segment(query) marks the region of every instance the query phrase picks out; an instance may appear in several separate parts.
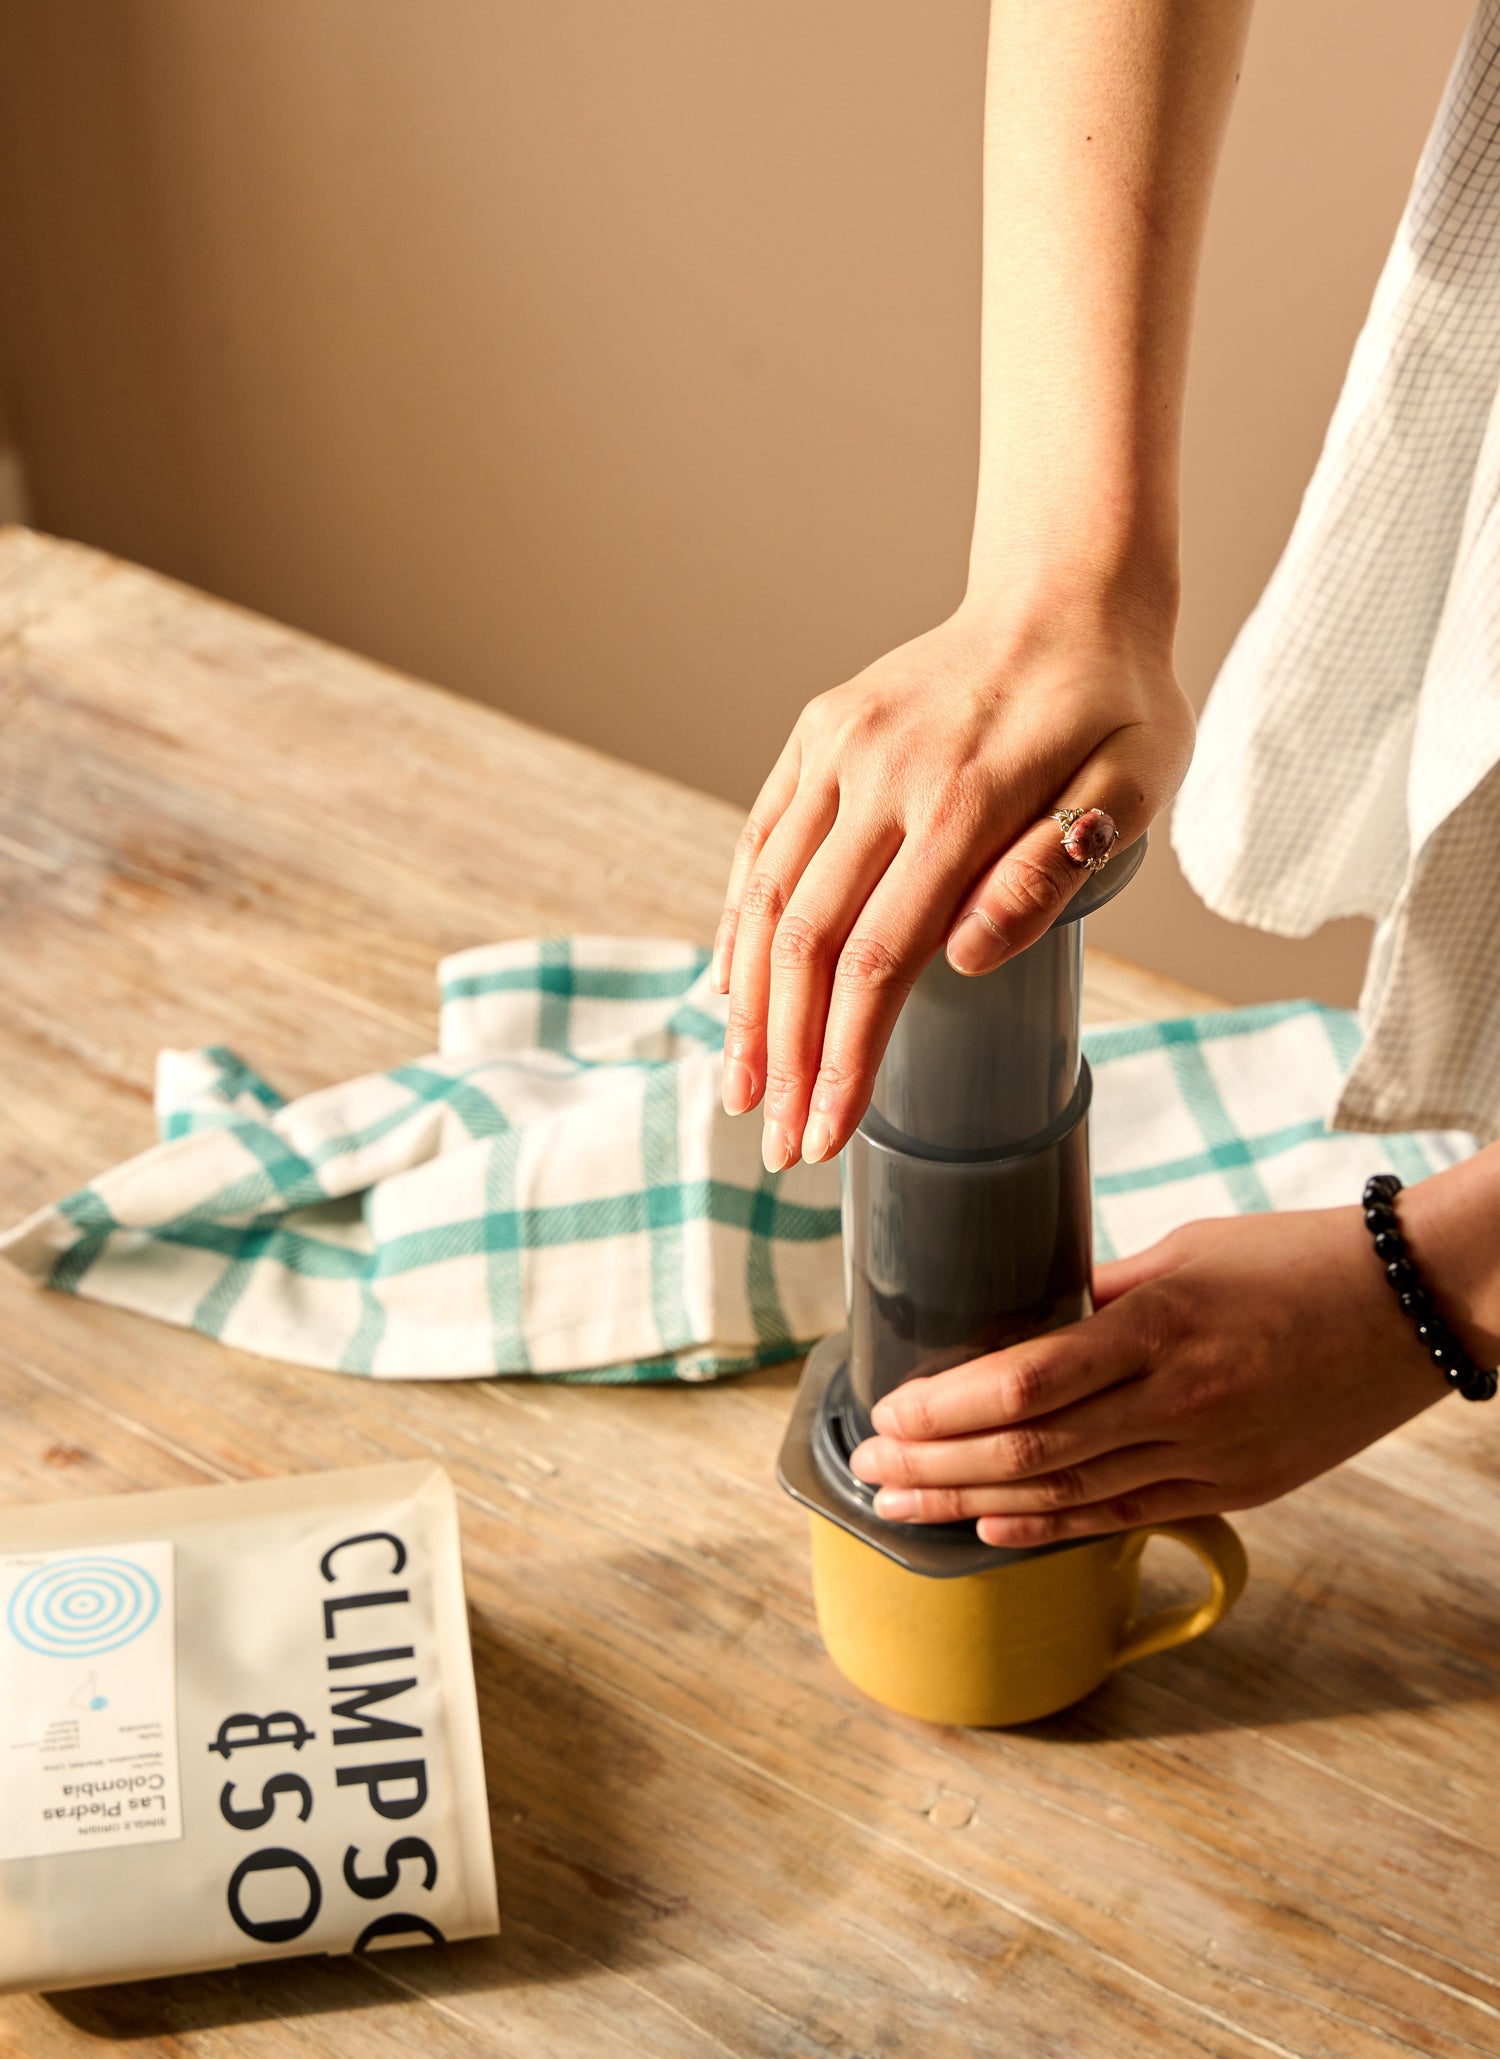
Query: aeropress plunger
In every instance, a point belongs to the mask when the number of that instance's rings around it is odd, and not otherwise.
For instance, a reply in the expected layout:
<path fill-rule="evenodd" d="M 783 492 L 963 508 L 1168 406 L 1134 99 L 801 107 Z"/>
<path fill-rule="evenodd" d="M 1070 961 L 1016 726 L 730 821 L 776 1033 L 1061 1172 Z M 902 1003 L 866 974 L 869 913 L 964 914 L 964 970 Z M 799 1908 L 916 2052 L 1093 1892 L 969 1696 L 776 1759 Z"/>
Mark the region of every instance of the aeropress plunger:
<path fill-rule="evenodd" d="M 867 1112 L 842 1154 L 842 1228 L 847 1331 L 824 1338 L 808 1358 L 777 1467 L 781 1484 L 811 1512 L 814 1596 L 824 1643 L 841 1670 L 879 1701 L 937 1721 L 984 1724 L 1022 1721 L 1079 1698 L 1124 1659 L 1143 1655 L 1133 1627 L 1136 1566 L 1144 1536 L 1009 1550 L 982 1544 L 973 1521 L 942 1525 L 893 1524 L 875 1515 L 872 1490 L 849 1471 L 849 1454 L 869 1433 L 872 1407 L 897 1385 L 1075 1321 L 1091 1312 L 1090 1069 L 1080 1050 L 1083 919 L 1130 883 L 1145 853 L 1144 838 L 1088 879 L 1043 938 L 987 976 L 966 978 L 936 956 L 918 979 L 893 1030 Z M 1235 1534 L 1219 1521 L 1167 1527 L 1209 1562 L 1215 1620 L 1244 1578 Z M 1057 1612 L 1087 1615 L 1095 1631 L 1088 1649 L 1054 1650 Z M 1072 1561 L 1017 1578 L 1007 1570 L 1064 1554 Z M 1154 1649 L 1177 1641 L 1157 1617 Z M 1191 1611 L 1168 1611 L 1179 1630 Z"/>

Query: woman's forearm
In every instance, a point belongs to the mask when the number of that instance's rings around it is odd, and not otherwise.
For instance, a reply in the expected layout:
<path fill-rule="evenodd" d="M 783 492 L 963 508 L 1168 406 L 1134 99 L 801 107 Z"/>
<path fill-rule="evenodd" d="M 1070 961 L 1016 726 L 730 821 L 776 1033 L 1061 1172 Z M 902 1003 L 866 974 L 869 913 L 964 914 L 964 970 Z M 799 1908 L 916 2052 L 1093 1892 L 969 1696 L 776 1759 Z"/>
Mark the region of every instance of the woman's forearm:
<path fill-rule="evenodd" d="M 986 109 L 981 463 L 967 605 L 980 611 L 1076 589 L 1176 612 L 1178 456 L 1192 298 L 1214 165 L 1230 104 L 1253 0 L 993 0 Z"/>
<path fill-rule="evenodd" d="M 1174 678 L 1178 443 L 1192 287 L 1215 158 L 1251 0 L 994 0 L 986 129 L 981 472 L 968 593 L 954 615 L 808 703 L 759 794 L 737 848 L 714 950 L 712 982 L 730 998 L 723 1099 L 731 1115 L 764 1106 L 763 1160 L 772 1171 L 837 1153 L 865 1112 L 882 1053 L 906 992 L 939 947 L 957 971 L 980 976 L 1030 944 L 1050 925 L 1087 875 L 1064 848 L 1055 815 L 1070 808 L 1106 813 L 1128 846 L 1176 792 L 1191 750 L 1192 714 Z"/>

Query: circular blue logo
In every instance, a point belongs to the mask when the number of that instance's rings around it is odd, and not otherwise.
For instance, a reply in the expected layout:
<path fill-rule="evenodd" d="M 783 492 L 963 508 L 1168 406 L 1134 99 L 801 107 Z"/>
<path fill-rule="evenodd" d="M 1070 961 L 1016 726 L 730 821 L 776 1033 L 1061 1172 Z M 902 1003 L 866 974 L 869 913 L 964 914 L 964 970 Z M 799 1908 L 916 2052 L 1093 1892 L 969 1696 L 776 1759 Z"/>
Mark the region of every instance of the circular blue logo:
<path fill-rule="evenodd" d="M 5 1617 L 10 1633 L 21 1646 L 45 1656 L 72 1657 L 94 1656 L 120 1648 L 141 1634 L 155 1618 L 161 1605 L 158 1583 L 144 1567 L 122 1558 L 82 1555 L 40 1567 L 25 1577 L 12 1593 Z"/>

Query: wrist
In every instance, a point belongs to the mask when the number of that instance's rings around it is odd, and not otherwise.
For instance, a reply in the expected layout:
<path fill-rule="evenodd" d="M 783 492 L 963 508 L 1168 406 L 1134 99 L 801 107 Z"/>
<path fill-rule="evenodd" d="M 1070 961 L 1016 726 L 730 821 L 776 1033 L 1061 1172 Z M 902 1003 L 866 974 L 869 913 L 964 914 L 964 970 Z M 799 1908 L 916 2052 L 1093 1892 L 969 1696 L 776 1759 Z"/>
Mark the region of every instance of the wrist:
<path fill-rule="evenodd" d="M 1475 1363 L 1491 1367 L 1500 1362 L 1500 1146 L 1492 1145 L 1466 1162 L 1403 1190 L 1397 1208 L 1402 1234 L 1442 1317 Z"/>
<path fill-rule="evenodd" d="M 976 534 L 960 616 L 978 629 L 1011 634 L 1018 623 L 1030 623 L 1089 642 L 1134 644 L 1150 657 L 1171 664 L 1180 596 L 1180 579 L 1175 549 L 1110 543 L 1095 539 L 1028 539 L 1026 545 L 982 543 Z"/>

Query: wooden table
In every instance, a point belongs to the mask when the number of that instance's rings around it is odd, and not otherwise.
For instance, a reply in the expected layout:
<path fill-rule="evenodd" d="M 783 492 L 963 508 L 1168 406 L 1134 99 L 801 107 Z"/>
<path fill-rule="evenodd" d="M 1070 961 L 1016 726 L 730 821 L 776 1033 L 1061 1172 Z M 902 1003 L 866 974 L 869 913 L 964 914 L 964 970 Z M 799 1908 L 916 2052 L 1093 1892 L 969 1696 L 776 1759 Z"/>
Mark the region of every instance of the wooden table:
<path fill-rule="evenodd" d="M 435 1453 L 460 1492 L 504 1922 L 499 1940 L 362 1961 L 316 1961 L 0 2004 L 0 2053 L 34 2059 L 85 2053 L 520 2055 L 520 2059 L 809 2055 L 890 2059 L 1500 2053 L 1500 1708 L 1500 1517 L 1494 1425 L 1451 1402 L 1308 1491 L 1242 1518 L 1254 1577 L 1236 1614 L 1204 1643 L 1141 1665 L 1065 1716 L 1012 1734 L 937 1731 L 868 1704 L 821 1652 L 809 1604 L 803 1519 L 771 1477 L 795 1368 L 698 1389 L 596 1389 L 506 1383 L 376 1384 L 274 1365 L 123 1314 L 24 1286 L 0 1267 L 0 1462 L 8 1495 L 62 1498 Z M 156 1047 L 228 1041 L 290 1092 L 420 1054 L 434 1044 L 434 963 L 442 952 L 501 936 L 580 927 L 710 936 L 737 818 L 730 809 L 87 551 L 10 530 L 0 541 L 0 1207 L 6 1222 L 148 1142 Z M 1183 992 L 1096 959 L 1088 993 L 1095 1016 L 1173 1012 Z"/>

